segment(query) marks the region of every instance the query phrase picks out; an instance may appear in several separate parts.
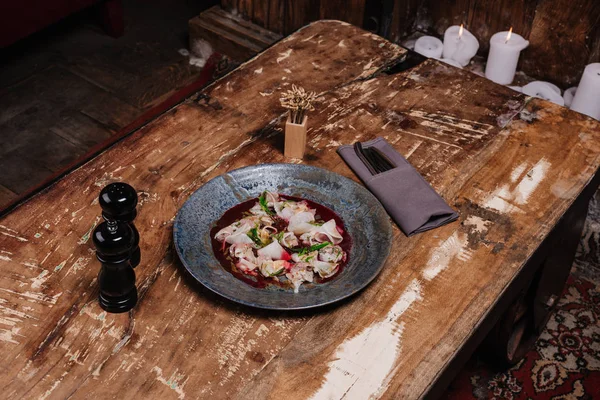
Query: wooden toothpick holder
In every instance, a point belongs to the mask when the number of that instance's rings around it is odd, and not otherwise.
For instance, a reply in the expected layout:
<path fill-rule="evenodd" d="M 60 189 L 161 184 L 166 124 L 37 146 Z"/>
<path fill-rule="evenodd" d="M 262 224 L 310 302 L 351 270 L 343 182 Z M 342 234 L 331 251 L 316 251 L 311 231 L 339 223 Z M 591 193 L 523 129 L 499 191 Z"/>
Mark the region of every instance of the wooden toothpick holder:
<path fill-rule="evenodd" d="M 284 156 L 291 158 L 303 158 L 305 152 L 307 128 L 307 116 L 305 115 L 301 124 L 296 124 L 292 122 L 290 116 L 288 116 L 285 128 L 285 135 Z"/>

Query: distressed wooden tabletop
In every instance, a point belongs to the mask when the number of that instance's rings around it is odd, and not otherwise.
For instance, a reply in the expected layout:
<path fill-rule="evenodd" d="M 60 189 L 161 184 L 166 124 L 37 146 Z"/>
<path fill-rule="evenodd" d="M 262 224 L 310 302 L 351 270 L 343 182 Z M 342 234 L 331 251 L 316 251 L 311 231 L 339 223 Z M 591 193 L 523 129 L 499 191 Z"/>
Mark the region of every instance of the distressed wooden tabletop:
<path fill-rule="evenodd" d="M 258 398 L 314 399 L 416 398 L 424 395 L 482 321 L 540 243 L 589 182 L 600 166 L 600 125 L 594 121 L 547 102 L 529 98 L 480 77 L 431 60 L 394 76 L 380 72 L 405 51 L 381 38 L 344 23 L 323 20 L 298 31 L 84 165 L 0 220 L 0 385 L 6 398 Z M 283 111 L 278 105 L 279 92 L 294 83 L 323 94 L 309 117 L 308 155 L 303 161 L 357 179 L 335 152 L 338 145 L 383 136 L 399 150 L 461 215 L 459 222 L 408 239 L 395 227 L 392 252 L 381 274 L 366 290 L 339 305 L 301 313 L 276 313 L 243 308 L 213 295 L 186 276 L 172 248 L 172 222 L 180 206 L 202 183 L 231 169 L 264 162 L 286 162 L 282 154 Z M 136 223 L 141 235 L 142 263 L 136 270 L 140 300 L 135 309 L 125 314 L 107 314 L 98 307 L 96 278 L 99 268 L 89 235 L 101 218 L 96 198 L 103 185 L 116 180 L 130 182 L 141 194 Z"/>

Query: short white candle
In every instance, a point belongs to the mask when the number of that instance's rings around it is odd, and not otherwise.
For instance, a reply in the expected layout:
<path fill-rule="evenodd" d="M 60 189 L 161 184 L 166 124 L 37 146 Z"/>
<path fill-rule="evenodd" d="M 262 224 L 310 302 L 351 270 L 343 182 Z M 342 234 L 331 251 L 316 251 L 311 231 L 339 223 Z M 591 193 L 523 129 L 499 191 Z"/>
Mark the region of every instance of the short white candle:
<path fill-rule="evenodd" d="M 593 63 L 586 66 L 570 107 L 571 109 L 587 115 L 600 121 L 600 63 Z"/>
<path fill-rule="evenodd" d="M 513 81 L 519 58 L 520 52 L 528 46 L 529 42 L 519 35 L 512 33 L 512 27 L 510 31 L 499 32 L 493 35 L 490 41 L 490 49 L 485 72 L 485 77 L 497 83 L 507 85 Z"/>
<path fill-rule="evenodd" d="M 445 31 L 443 47 L 443 58 L 448 59 L 452 59 L 458 62 L 463 67 L 469 64 L 470 60 L 475 56 L 479 47 L 478 39 L 467 30 L 460 26 L 451 26 Z"/>
<path fill-rule="evenodd" d="M 522 87 L 522 92 L 529 96 L 541 98 L 550 101 L 559 105 L 564 105 L 564 100 L 560 93 L 560 90 L 557 86 L 547 82 L 541 81 L 534 81 Z"/>
<path fill-rule="evenodd" d="M 462 68 L 461 64 L 456 61 L 452 59 L 442 58 L 440 58 L 439 61 L 443 62 L 452 66 L 462 69 Z"/>
<path fill-rule="evenodd" d="M 415 43 L 414 51 L 424 56 L 431 58 L 441 58 L 443 49 L 443 44 L 441 40 L 435 37 L 431 36 L 421 36 Z"/>
<path fill-rule="evenodd" d="M 577 90 L 577 87 L 571 87 L 565 91 L 563 96 L 566 108 L 567 107 L 571 107 L 572 102 L 575 94 Z"/>
<path fill-rule="evenodd" d="M 557 94 L 561 95 L 562 93 L 561 89 L 556 85 L 551 83 L 552 82 L 542 81 L 536 81 L 534 82 L 539 82 L 544 84 L 548 86 L 554 90 Z"/>

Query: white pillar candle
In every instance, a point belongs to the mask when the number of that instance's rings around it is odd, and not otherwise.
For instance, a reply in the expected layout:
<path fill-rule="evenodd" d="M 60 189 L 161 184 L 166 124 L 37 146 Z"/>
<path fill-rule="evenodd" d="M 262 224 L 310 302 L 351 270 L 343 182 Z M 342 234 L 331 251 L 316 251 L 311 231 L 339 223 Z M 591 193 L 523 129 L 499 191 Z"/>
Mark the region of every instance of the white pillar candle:
<path fill-rule="evenodd" d="M 431 36 L 421 36 L 415 43 L 414 50 L 418 53 L 424 56 L 431 58 L 441 58 L 443 49 L 443 44 L 441 40 L 435 37 Z"/>
<path fill-rule="evenodd" d="M 510 31 L 505 31 L 494 34 L 490 40 L 490 49 L 486 67 L 485 77 L 497 83 L 506 85 L 512 83 L 516 70 L 520 53 L 524 49 L 530 44 L 520 35 L 512 33 L 512 27 Z"/>
<path fill-rule="evenodd" d="M 556 85 L 551 83 L 552 82 L 542 81 L 536 81 L 544 84 L 548 86 L 552 89 L 558 94 L 561 95 L 562 93 L 561 89 Z"/>
<path fill-rule="evenodd" d="M 440 61 L 458 68 L 461 69 L 463 69 L 462 68 L 461 64 L 456 61 L 452 59 L 442 58 L 440 58 L 439 61 Z"/>
<path fill-rule="evenodd" d="M 460 26 L 451 26 L 445 31 L 443 47 L 443 58 L 448 59 L 452 59 L 458 62 L 463 67 L 469 64 L 470 60 L 475 56 L 479 48 L 478 40 L 467 30 Z"/>
<path fill-rule="evenodd" d="M 539 81 L 534 81 L 522 87 L 522 92 L 529 96 L 541 98 L 550 101 L 559 105 L 564 105 L 564 100 L 560 93 L 560 89 L 555 85 L 551 84 L 547 82 Z"/>
<path fill-rule="evenodd" d="M 600 121 L 600 63 L 593 63 L 586 66 L 570 107 L 571 109 L 587 115 Z"/>
<path fill-rule="evenodd" d="M 571 107 L 572 102 L 577 89 L 577 87 L 571 87 L 565 91 L 563 96 L 566 108 L 567 107 Z"/>

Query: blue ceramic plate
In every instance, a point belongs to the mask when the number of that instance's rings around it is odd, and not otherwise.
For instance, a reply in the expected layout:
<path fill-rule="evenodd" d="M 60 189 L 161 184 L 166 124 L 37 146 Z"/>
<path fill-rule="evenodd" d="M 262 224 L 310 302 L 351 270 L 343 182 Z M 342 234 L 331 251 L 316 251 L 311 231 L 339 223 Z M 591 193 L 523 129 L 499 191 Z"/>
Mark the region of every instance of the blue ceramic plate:
<path fill-rule="evenodd" d="M 381 270 L 389 254 L 392 236 L 392 228 L 388 215 L 375 197 L 364 187 L 347 178 L 327 170 L 310 166 L 291 164 L 263 164 L 234 170 L 210 180 L 193 194 L 178 212 L 174 226 L 174 241 L 176 250 L 184 266 L 196 280 L 212 291 L 235 302 L 258 308 L 283 310 L 304 309 L 326 305 L 348 297 L 367 286 Z M 241 202 L 257 197 L 266 190 L 308 199 L 330 208 L 340 216 L 353 241 L 348 263 L 342 272 L 332 280 L 321 284 L 302 284 L 299 293 L 273 285 L 262 289 L 253 287 L 239 280 L 221 266 L 213 253 L 209 232 L 225 211 Z"/>

